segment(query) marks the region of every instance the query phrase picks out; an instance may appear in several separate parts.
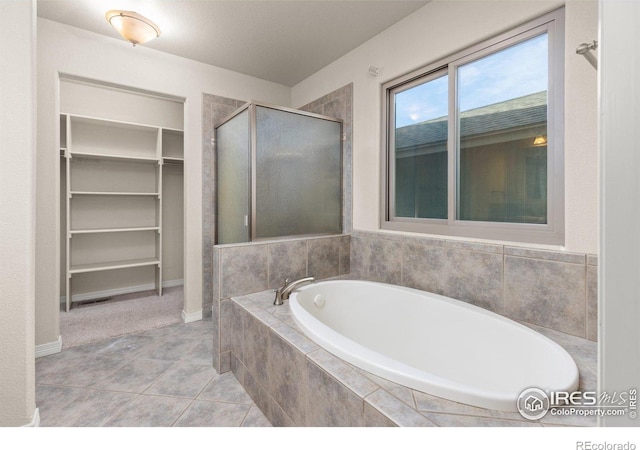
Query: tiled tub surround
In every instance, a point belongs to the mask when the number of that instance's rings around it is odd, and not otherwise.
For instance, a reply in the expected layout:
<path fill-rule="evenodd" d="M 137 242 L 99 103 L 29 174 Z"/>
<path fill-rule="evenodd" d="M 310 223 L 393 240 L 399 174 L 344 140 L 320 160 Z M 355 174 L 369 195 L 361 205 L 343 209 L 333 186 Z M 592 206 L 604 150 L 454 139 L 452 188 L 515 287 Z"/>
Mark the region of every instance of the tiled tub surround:
<path fill-rule="evenodd" d="M 593 255 L 533 249 L 513 246 L 415 237 L 406 235 L 353 231 L 351 239 L 351 277 L 400 285 L 425 290 L 468 302 L 511 318 L 594 341 L 597 340 L 597 257 Z"/>
<path fill-rule="evenodd" d="M 573 416 L 553 416 L 549 414 L 537 422 L 525 420 L 518 413 L 502 412 L 474 407 L 431 396 L 385 380 L 349 364 L 327 352 L 303 335 L 291 318 L 288 303 L 282 306 L 272 306 L 273 292 L 266 291 L 227 299 L 221 301 L 222 321 L 222 350 L 231 354 L 231 370 L 272 424 L 276 426 L 554 426 L 559 425 L 582 426 L 596 426 L 595 419 Z M 596 390 L 596 344 L 585 339 L 524 323 L 559 343 L 572 355 L 580 370 L 580 390 Z"/>
<path fill-rule="evenodd" d="M 213 270 L 212 285 L 213 297 L 212 312 L 214 355 L 213 360 L 214 366 L 220 374 L 230 370 L 230 352 L 223 349 L 222 340 L 228 338 L 220 328 L 221 305 L 220 300 L 241 295 L 263 291 L 269 289 L 276 289 L 282 285 L 285 278 L 295 279 L 312 275 L 317 279 L 324 279 L 350 273 L 350 235 L 329 236 L 223 245 L 213 247 Z"/>

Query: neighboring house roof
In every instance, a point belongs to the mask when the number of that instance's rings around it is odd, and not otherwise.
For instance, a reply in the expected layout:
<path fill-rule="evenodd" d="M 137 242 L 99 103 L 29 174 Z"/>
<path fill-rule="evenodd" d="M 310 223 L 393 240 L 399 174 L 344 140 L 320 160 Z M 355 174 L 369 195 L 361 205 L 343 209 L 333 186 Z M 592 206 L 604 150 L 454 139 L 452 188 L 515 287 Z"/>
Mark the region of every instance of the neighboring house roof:
<path fill-rule="evenodd" d="M 461 137 L 466 138 L 483 134 L 542 123 L 547 120 L 547 91 L 540 92 L 498 103 L 466 111 L 461 114 Z M 399 128 L 395 131 L 396 151 L 419 146 L 440 144 L 446 142 L 448 129 L 447 116 Z"/>

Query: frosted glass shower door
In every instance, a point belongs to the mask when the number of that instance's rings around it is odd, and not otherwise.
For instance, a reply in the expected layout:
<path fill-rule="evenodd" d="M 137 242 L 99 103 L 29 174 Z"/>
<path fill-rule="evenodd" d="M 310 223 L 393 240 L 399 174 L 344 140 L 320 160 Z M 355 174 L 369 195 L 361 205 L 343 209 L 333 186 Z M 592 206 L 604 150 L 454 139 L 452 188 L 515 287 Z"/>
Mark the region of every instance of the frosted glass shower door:
<path fill-rule="evenodd" d="M 224 244 L 250 241 L 249 215 L 250 201 L 250 151 L 249 128 L 249 110 L 245 110 L 219 127 L 216 132 L 218 205 L 217 218 L 217 244 Z"/>
<path fill-rule="evenodd" d="M 268 107 L 256 106 L 255 143 L 255 222 L 254 239 L 288 236 L 341 233 L 341 159 L 341 123 Z"/>

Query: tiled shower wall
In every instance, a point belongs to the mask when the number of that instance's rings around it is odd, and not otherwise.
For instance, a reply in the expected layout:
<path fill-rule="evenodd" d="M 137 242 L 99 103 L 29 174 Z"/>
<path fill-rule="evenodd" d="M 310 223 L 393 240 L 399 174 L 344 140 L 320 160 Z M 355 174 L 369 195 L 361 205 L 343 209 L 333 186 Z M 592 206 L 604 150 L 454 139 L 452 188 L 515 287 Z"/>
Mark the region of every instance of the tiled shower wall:
<path fill-rule="evenodd" d="M 214 127 L 237 109 L 246 103 L 246 101 L 204 93 L 203 99 L 203 240 L 203 317 L 210 317 L 213 295 L 213 269 L 212 265 L 213 247 L 215 243 L 216 179 L 214 132 Z M 348 84 L 298 109 L 328 116 L 343 120 L 343 232 L 348 233 L 352 228 L 352 194 L 352 84 Z"/>
<path fill-rule="evenodd" d="M 263 255 L 266 247 L 270 259 L 277 260 L 276 252 L 299 252 L 291 242 L 315 242 L 307 245 L 308 272 L 317 278 L 325 278 L 349 272 L 348 236 L 339 237 L 339 242 L 334 238 L 326 242 L 315 239 L 297 239 L 268 244 L 263 242 L 243 244 L 239 246 L 227 246 L 215 247 L 216 175 L 214 138 L 214 126 L 246 102 L 243 101 L 204 93 L 203 98 L 203 301 L 203 317 L 211 315 L 214 327 L 214 367 L 221 373 L 228 370 L 229 355 L 220 353 L 220 298 L 263 290 L 274 286 L 288 276 L 294 278 L 298 272 L 276 274 L 277 270 L 264 265 Z M 302 110 L 341 119 L 343 123 L 343 232 L 348 233 L 352 227 L 352 85 L 351 83 L 300 108 Z M 233 267 L 240 267 L 252 257 L 245 258 L 246 254 L 255 256 L 257 266 L 238 271 Z M 340 261 L 330 266 L 321 262 L 333 259 L 337 253 Z M 264 267 L 270 270 L 266 286 L 264 282 Z M 240 291 L 230 287 L 245 284 Z M 255 274 L 251 271 L 261 266 Z M 220 265 L 214 268 L 214 261 Z M 245 275 L 237 278 L 240 272 Z M 284 261 L 287 257 L 279 257 Z"/>
<path fill-rule="evenodd" d="M 420 238 L 406 235 L 353 231 L 351 239 L 351 277 L 391 283 L 433 292 L 474 304 L 508 317 L 592 340 L 597 340 L 597 257 L 593 255 L 532 249 L 514 246 L 477 243 L 443 239 Z"/>
<path fill-rule="evenodd" d="M 212 264 L 213 248 L 215 241 L 215 227 L 216 219 L 215 215 L 216 207 L 215 203 L 217 195 L 216 190 L 216 177 L 214 134 L 214 127 L 246 102 L 245 101 L 204 93 L 203 98 L 203 172 L 202 176 L 203 182 L 203 305 L 203 317 L 210 317 L 213 294 L 212 288 L 213 272 Z"/>
<path fill-rule="evenodd" d="M 352 229 L 352 125 L 353 121 L 352 116 L 352 105 L 353 85 L 349 84 L 299 108 L 300 110 L 323 115 L 342 120 L 343 124 L 343 153 L 342 157 L 343 167 L 343 200 L 342 215 L 343 233 L 349 233 Z"/>

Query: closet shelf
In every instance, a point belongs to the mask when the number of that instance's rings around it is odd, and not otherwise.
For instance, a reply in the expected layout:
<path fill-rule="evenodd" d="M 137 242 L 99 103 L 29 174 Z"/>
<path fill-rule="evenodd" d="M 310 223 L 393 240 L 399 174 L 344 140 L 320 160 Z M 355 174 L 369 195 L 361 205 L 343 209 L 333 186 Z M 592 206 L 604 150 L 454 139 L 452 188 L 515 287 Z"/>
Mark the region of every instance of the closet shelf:
<path fill-rule="evenodd" d="M 135 122 L 125 121 L 85 115 L 71 114 L 61 112 L 61 115 L 65 115 L 71 120 L 72 124 L 92 124 L 99 125 L 111 128 L 123 128 L 135 130 L 157 130 L 163 127 Z"/>
<path fill-rule="evenodd" d="M 77 195 L 102 196 L 159 196 L 160 194 L 156 192 L 148 192 L 150 193 L 144 192 L 118 192 L 106 191 L 102 192 L 96 191 L 69 191 L 70 196 Z"/>
<path fill-rule="evenodd" d="M 74 157 L 88 159 L 120 160 L 127 161 L 133 161 L 155 163 L 159 163 L 160 160 L 156 157 L 129 156 L 97 153 L 77 152 L 71 151 L 69 153 L 70 157 Z"/>
<path fill-rule="evenodd" d="M 85 234 L 108 233 L 126 232 L 149 231 L 160 231 L 160 227 L 156 226 L 152 227 L 139 227 L 117 228 L 88 229 L 71 230 L 68 232 L 72 235 L 77 234 Z"/>
<path fill-rule="evenodd" d="M 184 159 L 182 158 L 168 157 L 163 157 L 163 164 L 169 166 L 183 166 L 184 164 Z"/>
<path fill-rule="evenodd" d="M 66 311 L 70 311 L 76 274 L 92 274 L 78 276 L 80 284 L 102 285 L 95 280 L 103 276 L 99 272 L 112 271 L 112 276 L 104 285 L 118 284 L 119 275 L 113 270 L 149 267 L 133 275 L 137 279 L 151 281 L 151 272 L 155 272 L 154 285 L 157 295 L 162 295 L 163 275 L 163 241 L 172 241 L 180 225 L 177 218 L 169 217 L 170 229 L 165 228 L 164 201 L 164 182 L 176 187 L 180 181 L 184 160 L 184 132 L 180 129 L 79 114 L 60 113 L 60 132 L 61 176 L 65 177 L 66 186 L 62 189 L 65 214 L 60 218 L 64 225 L 64 244 L 67 263 L 62 263 L 66 277 L 65 287 Z M 168 202 L 180 202 L 180 196 L 169 193 Z M 83 110 L 91 110 L 95 100 L 90 98 Z M 162 121 L 169 117 L 164 112 L 152 121 Z M 168 245 L 169 252 L 178 251 L 179 245 Z M 165 111 L 173 117 L 172 105 Z M 137 106 L 136 99 L 124 100 Z M 75 94 L 79 96 L 87 88 L 83 87 Z M 69 92 L 75 92 L 76 87 L 68 87 Z M 164 179 L 164 170 L 171 173 Z M 176 272 L 170 264 L 167 269 Z M 105 104 L 112 105 L 105 97 Z"/>
<path fill-rule="evenodd" d="M 147 258 L 143 259 L 130 260 L 116 261 L 112 261 L 105 263 L 99 263 L 76 265 L 72 265 L 69 270 L 69 275 L 74 274 L 93 272 L 138 267 L 160 265 L 160 260 L 157 258 Z"/>
<path fill-rule="evenodd" d="M 162 130 L 165 131 L 172 132 L 177 134 L 181 134 L 185 131 L 182 129 L 167 127 L 162 127 Z"/>

